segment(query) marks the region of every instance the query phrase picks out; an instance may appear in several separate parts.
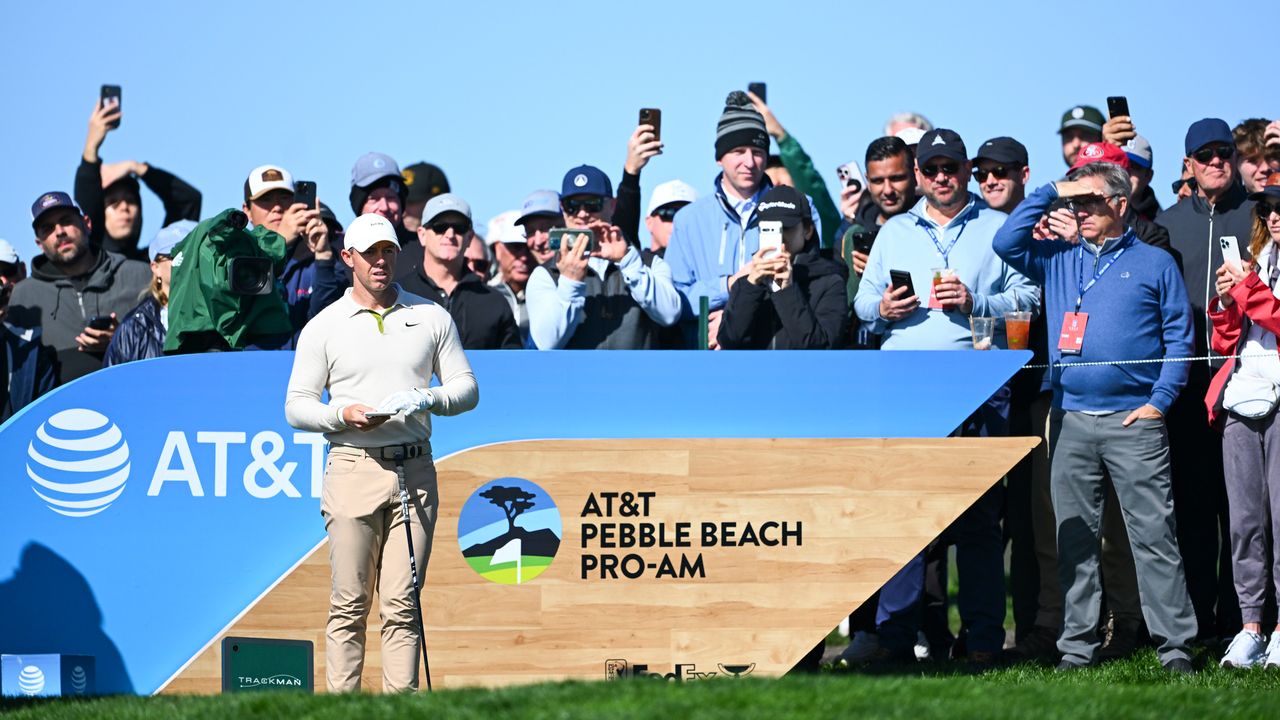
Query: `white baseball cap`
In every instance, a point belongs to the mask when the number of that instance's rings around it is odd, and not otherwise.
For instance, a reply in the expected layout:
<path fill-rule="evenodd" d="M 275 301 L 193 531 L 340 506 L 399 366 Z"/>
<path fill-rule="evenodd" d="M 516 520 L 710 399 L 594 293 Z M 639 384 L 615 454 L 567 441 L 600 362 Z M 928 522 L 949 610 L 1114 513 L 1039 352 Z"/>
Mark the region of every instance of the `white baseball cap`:
<path fill-rule="evenodd" d="M 924 135 L 926 131 L 916 127 L 907 127 L 898 131 L 894 136 L 900 139 L 909 146 L 917 145 Z"/>
<path fill-rule="evenodd" d="M 294 193 L 295 188 L 293 176 L 286 170 L 276 165 L 263 165 L 253 169 L 249 174 L 246 183 L 246 193 L 249 200 L 254 200 L 275 189 L 284 189 Z"/>
<path fill-rule="evenodd" d="M 496 242 L 523 244 L 527 242 L 522 229 L 515 223 L 522 213 L 518 210 L 508 210 L 490 219 L 487 226 L 486 243 L 491 246 Z"/>
<path fill-rule="evenodd" d="M 375 213 L 367 213 L 356 218 L 348 227 L 345 234 L 345 247 L 356 252 L 365 252 L 379 242 L 391 242 L 398 250 L 400 246 L 393 224 L 384 217 Z"/>
<path fill-rule="evenodd" d="M 650 215 L 659 208 L 670 203 L 679 202 L 691 203 L 697 200 L 697 193 L 691 185 L 680 180 L 673 180 L 657 185 L 652 194 L 646 215 Z"/>
<path fill-rule="evenodd" d="M 0 262 L 15 264 L 21 261 L 14 247 L 6 240 L 0 238 Z"/>

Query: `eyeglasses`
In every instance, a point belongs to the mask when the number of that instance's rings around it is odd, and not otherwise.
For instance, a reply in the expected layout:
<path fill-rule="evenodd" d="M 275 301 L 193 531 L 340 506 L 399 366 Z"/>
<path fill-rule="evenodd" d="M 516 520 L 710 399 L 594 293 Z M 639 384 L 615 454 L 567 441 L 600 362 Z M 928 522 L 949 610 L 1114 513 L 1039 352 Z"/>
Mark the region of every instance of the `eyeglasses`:
<path fill-rule="evenodd" d="M 1222 160 L 1228 160 L 1232 158 L 1235 152 L 1234 148 L 1228 145 L 1219 145 L 1215 147 L 1205 147 L 1196 151 L 1191 155 L 1195 160 L 1201 164 L 1208 164 L 1215 156 Z"/>
<path fill-rule="evenodd" d="M 446 221 L 433 222 L 428 225 L 429 229 L 434 233 L 438 235 L 443 235 L 450 229 L 454 230 L 455 235 L 463 235 L 471 230 L 471 223 L 464 221 L 456 221 L 452 222 Z"/>
<path fill-rule="evenodd" d="M 1074 210 L 1086 212 L 1092 214 L 1097 214 L 1100 209 L 1108 206 L 1110 200 L 1119 196 L 1115 195 L 1102 196 L 1104 195 L 1084 195 L 1071 198 L 1070 202 Z"/>
<path fill-rule="evenodd" d="M 980 168 L 974 170 L 973 175 L 979 183 L 985 182 L 989 174 L 1000 180 L 1006 179 L 1016 172 L 1018 166 L 1012 166 L 996 165 L 989 170 L 984 170 Z"/>
<path fill-rule="evenodd" d="M 485 258 L 468 258 L 467 264 L 471 272 L 481 275 L 487 274 L 490 268 L 490 261 Z"/>
<path fill-rule="evenodd" d="M 1280 203 L 1273 203 L 1260 201 L 1255 204 L 1255 211 L 1259 218 L 1266 221 L 1272 213 L 1280 214 Z"/>
<path fill-rule="evenodd" d="M 664 222 L 672 222 L 676 214 L 686 203 L 676 205 L 666 205 L 655 210 L 652 215 Z"/>
<path fill-rule="evenodd" d="M 585 200 L 575 199 L 571 199 L 563 201 L 562 206 L 565 212 L 570 215 L 574 215 L 578 214 L 580 210 L 585 209 L 587 213 L 592 214 L 601 212 L 604 206 L 604 198 L 594 198 Z"/>
<path fill-rule="evenodd" d="M 1195 193 L 1198 188 L 1198 184 L 1194 177 L 1188 177 L 1190 178 L 1181 179 L 1173 181 L 1171 185 L 1174 195 L 1178 194 L 1184 186 L 1188 187 L 1192 193 Z"/>
<path fill-rule="evenodd" d="M 945 163 L 930 165 L 921 168 L 921 173 L 924 177 L 932 179 L 940 173 L 953 177 L 958 174 L 960 167 L 958 163 L 950 162 L 952 163 Z"/>
<path fill-rule="evenodd" d="M 898 174 L 886 176 L 871 176 L 867 177 L 868 184 L 880 184 L 886 181 L 894 183 L 900 183 L 908 181 L 911 178 L 909 174 L 904 173 L 902 174 Z"/>

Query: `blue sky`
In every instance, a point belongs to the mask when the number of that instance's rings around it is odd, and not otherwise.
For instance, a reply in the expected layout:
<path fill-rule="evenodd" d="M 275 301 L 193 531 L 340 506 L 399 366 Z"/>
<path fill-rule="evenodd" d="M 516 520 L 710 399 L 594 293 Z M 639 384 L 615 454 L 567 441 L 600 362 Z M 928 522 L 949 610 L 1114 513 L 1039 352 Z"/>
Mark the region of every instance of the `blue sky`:
<path fill-rule="evenodd" d="M 282 163 L 300 179 L 312 179 L 345 224 L 354 217 L 347 200 L 351 164 L 366 150 L 388 152 L 404 166 L 423 159 L 440 164 L 481 223 L 541 187 L 557 188 L 565 171 L 580 163 L 598 164 L 617 181 L 639 107 L 661 107 L 666 149 L 641 176 L 645 202 L 656 183 L 679 177 L 707 192 L 714 176 L 713 135 L 726 93 L 754 81 L 768 82 L 770 106 L 835 186 L 834 167 L 862 155 L 890 113 L 910 109 L 962 134 L 971 150 L 990 136 L 1013 135 L 1030 148 L 1033 184 L 1055 179 L 1063 169 L 1055 133 L 1062 112 L 1081 101 L 1104 107 L 1108 94 L 1127 94 L 1136 125 L 1154 146 L 1158 197 L 1167 204 L 1188 123 L 1213 114 L 1233 124 L 1248 116 L 1280 117 L 1280 100 L 1245 69 L 1267 46 L 1239 28 L 1274 16 L 1272 3 L 1231 3 L 1214 19 L 1200 2 L 951 3 L 746 2 L 735 5 L 657 0 L 640 3 L 253 3 L 236 1 L 219 3 L 63 2 L 55 10 L 34 3 L 6 4 L 0 46 L 1 115 L 0 234 L 28 257 L 35 254 L 28 208 L 40 192 L 70 188 L 100 84 L 123 85 L 124 121 L 102 147 L 105 160 L 145 160 L 177 174 L 203 190 L 205 216 L 239 204 L 247 170 L 266 162 Z M 160 228 L 161 205 L 144 191 L 145 240 Z"/>

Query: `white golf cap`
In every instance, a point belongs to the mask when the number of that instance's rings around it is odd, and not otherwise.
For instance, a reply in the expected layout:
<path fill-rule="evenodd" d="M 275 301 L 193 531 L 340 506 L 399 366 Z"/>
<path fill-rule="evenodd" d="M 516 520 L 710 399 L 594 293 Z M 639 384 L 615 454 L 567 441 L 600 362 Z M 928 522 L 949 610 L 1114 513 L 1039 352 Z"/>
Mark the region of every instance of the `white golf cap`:
<path fill-rule="evenodd" d="M 286 170 L 276 165 L 263 165 L 253 169 L 249 174 L 246 183 L 246 192 L 249 200 L 254 200 L 273 190 L 282 189 L 294 192 L 295 188 L 293 176 Z"/>
<path fill-rule="evenodd" d="M 522 213 L 518 210 L 509 210 L 498 215 L 489 220 L 487 228 L 486 243 L 491 246 L 496 242 L 525 244 L 526 240 L 522 228 L 516 225 L 516 221 Z"/>
<path fill-rule="evenodd" d="M 665 205 L 676 202 L 692 203 L 697 200 L 697 193 L 691 185 L 680 180 L 673 180 L 659 184 L 654 188 L 646 214 L 650 215 L 659 208 Z"/>
<path fill-rule="evenodd" d="M 916 127 L 907 127 L 898 131 L 895 136 L 903 141 L 907 145 L 912 146 L 917 145 L 924 135 L 926 131 Z"/>
<path fill-rule="evenodd" d="M 14 247 L 6 240 L 0 238 L 0 262 L 14 264 L 18 263 L 20 259 Z"/>
<path fill-rule="evenodd" d="M 345 237 L 345 247 L 356 252 L 365 252 L 379 242 L 390 242 L 399 249 L 400 245 L 393 225 L 384 217 L 375 213 L 369 213 L 357 217 L 346 230 Z"/>

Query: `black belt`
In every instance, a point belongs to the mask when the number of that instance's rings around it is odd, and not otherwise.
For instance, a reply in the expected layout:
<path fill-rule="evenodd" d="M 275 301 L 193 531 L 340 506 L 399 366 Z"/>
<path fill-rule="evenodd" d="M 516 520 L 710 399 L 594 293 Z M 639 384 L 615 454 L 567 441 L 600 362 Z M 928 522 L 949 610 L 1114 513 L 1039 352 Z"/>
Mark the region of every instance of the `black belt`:
<path fill-rule="evenodd" d="M 377 454 L 377 456 L 384 460 L 393 460 L 400 461 L 417 458 L 428 454 L 428 449 L 422 445 L 395 445 L 376 448 L 369 448 L 368 450 L 371 455 Z"/>

